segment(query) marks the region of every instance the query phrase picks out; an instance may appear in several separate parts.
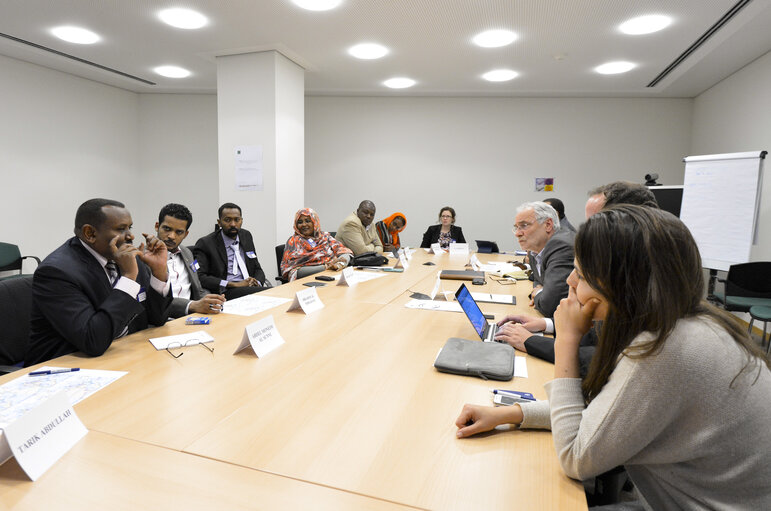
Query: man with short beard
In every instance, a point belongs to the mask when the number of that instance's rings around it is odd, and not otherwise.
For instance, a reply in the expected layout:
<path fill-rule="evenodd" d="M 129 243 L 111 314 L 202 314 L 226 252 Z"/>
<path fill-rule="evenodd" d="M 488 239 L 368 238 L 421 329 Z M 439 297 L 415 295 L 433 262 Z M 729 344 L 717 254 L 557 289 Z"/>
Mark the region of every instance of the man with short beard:
<path fill-rule="evenodd" d="M 212 233 L 199 239 L 194 246 L 193 252 L 199 264 L 198 275 L 203 287 L 215 294 L 223 294 L 229 300 L 260 291 L 270 286 L 266 283 L 265 276 L 257 257 L 251 232 L 241 228 L 243 220 L 240 206 L 232 203 L 226 203 L 219 207 L 217 222 L 219 229 Z"/>

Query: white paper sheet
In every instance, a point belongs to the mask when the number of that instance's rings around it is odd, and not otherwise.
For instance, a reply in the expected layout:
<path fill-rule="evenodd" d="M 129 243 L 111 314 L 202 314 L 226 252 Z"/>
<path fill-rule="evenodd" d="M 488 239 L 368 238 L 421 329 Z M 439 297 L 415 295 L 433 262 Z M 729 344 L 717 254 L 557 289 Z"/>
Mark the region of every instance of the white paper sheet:
<path fill-rule="evenodd" d="M 46 400 L 61 391 L 66 391 L 70 403 L 74 405 L 123 376 L 128 372 L 84 369 L 78 371 L 38 376 L 22 376 L 0 386 L 0 428 L 12 422 L 25 413 L 38 406 Z M 46 366 L 35 370 L 40 371 L 58 369 L 57 367 Z"/>
<path fill-rule="evenodd" d="M 404 305 L 406 308 L 418 309 L 439 311 L 462 312 L 460 305 L 456 302 L 425 300 L 412 299 Z"/>
<path fill-rule="evenodd" d="M 232 300 L 226 301 L 223 308 L 222 313 L 232 314 L 246 316 L 250 316 L 289 302 L 291 300 L 286 298 L 272 297 L 259 294 L 252 294 Z"/>

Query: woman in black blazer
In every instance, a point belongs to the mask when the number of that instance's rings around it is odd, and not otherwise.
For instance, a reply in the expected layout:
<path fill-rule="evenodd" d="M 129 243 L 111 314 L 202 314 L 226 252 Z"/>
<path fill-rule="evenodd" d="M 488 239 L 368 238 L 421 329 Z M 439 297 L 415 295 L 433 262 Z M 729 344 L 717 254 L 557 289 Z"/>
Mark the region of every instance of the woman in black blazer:
<path fill-rule="evenodd" d="M 462 230 L 460 227 L 454 225 L 456 215 L 455 211 L 452 207 L 446 206 L 441 209 L 439 215 L 439 225 L 433 225 L 428 228 L 423 237 L 421 248 L 430 248 L 431 244 L 439 243 L 442 249 L 447 249 L 450 243 L 466 243 Z"/>

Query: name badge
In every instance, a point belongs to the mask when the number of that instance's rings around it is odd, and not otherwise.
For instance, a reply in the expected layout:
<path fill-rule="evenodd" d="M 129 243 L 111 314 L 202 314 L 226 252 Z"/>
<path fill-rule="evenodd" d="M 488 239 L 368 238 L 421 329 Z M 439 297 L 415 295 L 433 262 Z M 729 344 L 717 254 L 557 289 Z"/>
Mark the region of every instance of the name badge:
<path fill-rule="evenodd" d="M 246 252 L 246 256 L 251 259 L 255 259 L 257 257 L 254 251 L 248 251 L 250 252 Z"/>
<path fill-rule="evenodd" d="M 139 292 L 137 296 L 137 301 L 140 302 L 144 302 L 146 299 L 146 292 L 145 288 L 141 287 Z"/>
<path fill-rule="evenodd" d="M 190 264 L 190 268 L 191 268 L 193 272 L 197 273 L 198 269 L 199 271 L 200 266 L 197 260 L 198 259 L 194 259 L 192 263 Z"/>

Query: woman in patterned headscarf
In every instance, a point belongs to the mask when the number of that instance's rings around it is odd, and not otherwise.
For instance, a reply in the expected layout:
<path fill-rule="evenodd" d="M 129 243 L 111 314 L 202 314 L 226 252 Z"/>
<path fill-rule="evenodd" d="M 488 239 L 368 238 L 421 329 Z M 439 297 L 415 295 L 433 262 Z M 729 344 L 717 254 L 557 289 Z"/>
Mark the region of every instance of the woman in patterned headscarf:
<path fill-rule="evenodd" d="M 383 245 L 384 251 L 389 251 L 398 250 L 400 247 L 399 233 L 406 227 L 406 216 L 402 213 L 396 212 L 383 220 L 376 223 L 375 225 L 377 233 Z"/>
<path fill-rule="evenodd" d="M 290 281 L 323 271 L 327 269 L 337 271 L 346 267 L 352 257 L 352 252 L 328 233 L 321 231 L 318 214 L 312 208 L 303 208 L 296 213 L 294 219 L 294 228 L 295 234 L 287 240 L 282 260 L 280 265 L 282 277 Z"/>

